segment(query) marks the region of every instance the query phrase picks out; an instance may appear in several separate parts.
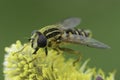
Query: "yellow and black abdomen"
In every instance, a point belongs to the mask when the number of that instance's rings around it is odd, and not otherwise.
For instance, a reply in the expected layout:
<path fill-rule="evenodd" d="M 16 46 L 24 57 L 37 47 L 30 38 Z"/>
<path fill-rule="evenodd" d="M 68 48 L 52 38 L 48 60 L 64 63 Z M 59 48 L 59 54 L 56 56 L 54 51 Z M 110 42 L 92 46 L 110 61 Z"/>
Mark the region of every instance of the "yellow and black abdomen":
<path fill-rule="evenodd" d="M 80 29 L 66 29 L 64 32 L 64 34 L 62 36 L 67 38 L 68 36 L 68 38 L 72 36 L 73 36 L 73 37 L 77 35 L 80 36 L 87 37 L 91 37 L 92 35 L 91 31 L 90 30 Z"/>

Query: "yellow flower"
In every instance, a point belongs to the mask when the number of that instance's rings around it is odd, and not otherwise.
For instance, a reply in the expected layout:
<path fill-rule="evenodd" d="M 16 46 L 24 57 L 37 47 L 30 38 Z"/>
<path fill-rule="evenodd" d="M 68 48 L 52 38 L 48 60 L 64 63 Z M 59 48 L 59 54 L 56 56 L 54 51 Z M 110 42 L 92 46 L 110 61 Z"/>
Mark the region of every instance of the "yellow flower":
<path fill-rule="evenodd" d="M 4 61 L 4 72 L 5 80 L 115 80 L 114 77 L 114 73 L 110 73 L 110 75 L 106 77 L 103 71 L 102 70 L 96 71 L 95 68 L 86 68 L 87 64 L 89 60 L 87 60 L 82 64 L 77 64 L 77 66 L 73 66 L 72 61 L 73 63 L 74 59 L 70 59 L 66 61 L 65 62 L 65 58 L 62 53 L 63 53 L 62 50 L 58 56 L 57 52 L 55 50 L 49 49 L 47 57 L 45 54 L 44 50 L 40 49 L 38 50 L 36 54 L 32 54 L 34 51 L 29 44 L 26 44 L 22 45 L 20 41 L 17 41 L 16 44 L 12 44 L 12 46 L 10 47 L 5 48 L 6 53 Z"/>

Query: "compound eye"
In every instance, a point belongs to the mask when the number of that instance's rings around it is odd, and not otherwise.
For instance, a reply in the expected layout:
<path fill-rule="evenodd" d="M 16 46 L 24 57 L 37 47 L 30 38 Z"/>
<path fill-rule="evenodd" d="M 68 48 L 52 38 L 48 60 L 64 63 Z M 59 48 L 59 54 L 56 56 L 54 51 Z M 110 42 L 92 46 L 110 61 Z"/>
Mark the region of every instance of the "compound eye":
<path fill-rule="evenodd" d="M 47 44 L 47 39 L 44 35 L 40 34 L 42 35 L 39 35 L 37 42 L 38 46 L 41 47 L 45 47 Z"/>

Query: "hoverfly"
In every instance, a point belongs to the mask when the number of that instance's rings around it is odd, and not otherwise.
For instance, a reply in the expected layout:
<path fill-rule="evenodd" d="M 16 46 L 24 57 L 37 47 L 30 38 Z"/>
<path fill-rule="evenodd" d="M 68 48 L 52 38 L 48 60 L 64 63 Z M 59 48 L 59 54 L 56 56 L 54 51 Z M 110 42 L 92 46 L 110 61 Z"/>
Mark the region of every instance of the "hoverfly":
<path fill-rule="evenodd" d="M 39 49 L 40 48 L 44 48 L 45 50 L 46 56 L 48 53 L 48 52 L 47 48 L 49 47 L 56 50 L 62 49 L 60 48 L 60 44 L 65 43 L 71 43 L 85 45 L 89 47 L 100 48 L 105 49 L 110 48 L 109 46 L 92 38 L 91 35 L 91 31 L 83 29 L 76 29 L 75 27 L 79 25 L 81 20 L 79 18 L 73 17 L 72 18 L 68 18 L 58 23 L 53 25 L 49 25 L 40 29 L 40 30 L 33 31 L 32 34 L 31 38 L 29 40 L 31 44 L 31 47 L 35 49 L 35 52 L 34 50 L 33 54 L 37 54 L 36 53 Z"/>

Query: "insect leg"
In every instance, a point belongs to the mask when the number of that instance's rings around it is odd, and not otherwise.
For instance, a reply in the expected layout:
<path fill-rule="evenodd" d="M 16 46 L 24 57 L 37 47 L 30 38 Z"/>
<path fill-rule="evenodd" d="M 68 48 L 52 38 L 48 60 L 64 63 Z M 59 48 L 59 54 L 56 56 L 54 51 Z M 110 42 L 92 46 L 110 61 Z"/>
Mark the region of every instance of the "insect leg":
<path fill-rule="evenodd" d="M 47 47 L 45 47 L 45 51 L 46 57 L 48 55 L 48 51 Z"/>
<path fill-rule="evenodd" d="M 73 50 L 69 48 L 63 48 L 59 47 L 59 49 L 68 53 L 71 53 L 79 56 L 78 57 L 73 63 L 73 65 L 74 67 L 76 63 L 80 61 L 82 57 L 81 56 L 80 52 Z"/>
<path fill-rule="evenodd" d="M 61 50 L 57 47 L 58 48 L 53 48 L 56 52 L 57 50 L 57 55 L 59 55 Z"/>
<path fill-rule="evenodd" d="M 37 54 L 35 53 L 40 49 L 37 47 L 33 53 L 33 54 Z M 47 48 L 46 46 L 45 51 L 46 57 L 48 53 L 48 52 Z M 36 57 L 30 61 L 29 62 L 29 63 L 37 59 L 36 58 Z"/>
<path fill-rule="evenodd" d="M 38 47 L 34 49 L 36 50 L 32 53 L 35 54 L 36 54 L 36 52 L 40 49 Z"/>

